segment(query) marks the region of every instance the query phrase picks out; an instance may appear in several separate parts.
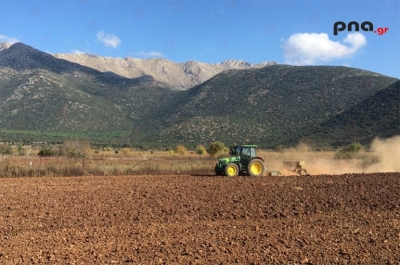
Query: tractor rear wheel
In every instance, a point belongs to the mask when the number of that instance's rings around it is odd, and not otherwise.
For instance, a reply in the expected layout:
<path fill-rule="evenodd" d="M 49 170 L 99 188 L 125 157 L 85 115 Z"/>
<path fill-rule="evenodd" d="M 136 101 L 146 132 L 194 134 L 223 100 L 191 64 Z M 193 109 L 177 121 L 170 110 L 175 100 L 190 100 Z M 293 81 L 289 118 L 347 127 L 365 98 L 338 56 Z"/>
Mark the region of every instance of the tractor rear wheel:
<path fill-rule="evenodd" d="M 265 166 L 262 160 L 258 159 L 254 159 L 250 161 L 248 165 L 248 174 L 251 176 L 258 176 L 262 175 L 265 169 Z"/>
<path fill-rule="evenodd" d="M 234 177 L 238 176 L 239 172 L 239 170 L 238 166 L 234 163 L 231 163 L 226 166 L 225 171 L 226 176 L 230 177 Z"/>

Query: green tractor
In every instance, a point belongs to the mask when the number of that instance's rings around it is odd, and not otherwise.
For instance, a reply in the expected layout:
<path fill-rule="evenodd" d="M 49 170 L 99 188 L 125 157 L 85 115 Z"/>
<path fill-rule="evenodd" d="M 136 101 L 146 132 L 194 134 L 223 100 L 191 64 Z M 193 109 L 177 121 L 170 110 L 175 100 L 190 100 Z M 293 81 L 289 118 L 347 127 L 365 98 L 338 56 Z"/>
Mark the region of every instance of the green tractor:
<path fill-rule="evenodd" d="M 239 174 L 243 175 L 252 176 L 259 176 L 264 173 L 265 167 L 264 160 L 260 157 L 256 156 L 256 145 L 237 145 L 230 147 L 229 157 L 219 159 L 215 167 L 215 173 L 218 175 L 222 175 L 232 177 L 238 176 Z"/>

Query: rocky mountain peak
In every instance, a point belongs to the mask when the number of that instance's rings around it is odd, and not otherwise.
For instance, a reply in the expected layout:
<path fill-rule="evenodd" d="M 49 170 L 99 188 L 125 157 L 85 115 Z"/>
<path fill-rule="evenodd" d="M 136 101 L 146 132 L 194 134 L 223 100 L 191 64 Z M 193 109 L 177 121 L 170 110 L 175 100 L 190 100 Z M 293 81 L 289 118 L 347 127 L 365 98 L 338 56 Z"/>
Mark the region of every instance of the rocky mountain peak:
<path fill-rule="evenodd" d="M 11 46 L 11 44 L 7 42 L 0 42 L 0 51 L 7 49 Z"/>
<path fill-rule="evenodd" d="M 22 52 L 32 54 L 47 54 L 47 53 L 40 51 L 30 46 L 20 42 L 19 42 L 12 44 L 12 45 L 8 43 L 5 46 L 9 45 L 8 48 L 5 48 L 11 52 Z"/>
<path fill-rule="evenodd" d="M 241 60 L 227 60 L 220 63 L 223 65 L 234 68 L 243 68 L 241 67 L 250 68 L 252 66 L 251 64 L 245 61 Z"/>
<path fill-rule="evenodd" d="M 0 65 L 10 67 L 16 69 L 22 70 L 26 70 L 38 68 L 45 68 L 51 70 L 55 70 L 60 68 L 61 60 L 56 59 L 51 55 L 47 53 L 38 50 L 32 47 L 22 43 L 18 42 L 9 46 L 8 48 L 1 51 L 2 56 L 0 58 Z M 6 47 L 6 45 L 2 47 Z"/>
<path fill-rule="evenodd" d="M 185 90 L 201 83 L 209 79 L 223 71 L 233 69 L 238 69 L 259 68 L 276 64 L 276 62 L 266 62 L 254 65 L 242 60 L 228 60 L 218 64 L 205 63 L 194 61 L 189 61 L 182 63 L 177 63 L 161 58 L 142 59 L 129 57 L 125 58 L 118 58 L 106 57 L 84 54 L 55 54 L 54 56 L 58 58 L 63 59 L 105 72 L 109 71 L 128 78 L 136 78 L 145 75 L 149 75 L 154 77 L 154 79 L 178 90 Z"/>

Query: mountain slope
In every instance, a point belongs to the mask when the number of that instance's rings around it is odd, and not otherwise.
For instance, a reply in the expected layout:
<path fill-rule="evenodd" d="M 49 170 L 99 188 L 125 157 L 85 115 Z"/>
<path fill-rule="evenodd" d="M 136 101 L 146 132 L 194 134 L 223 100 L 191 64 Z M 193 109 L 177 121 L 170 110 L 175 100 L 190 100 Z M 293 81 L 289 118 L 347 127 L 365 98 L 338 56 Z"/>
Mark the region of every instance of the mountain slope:
<path fill-rule="evenodd" d="M 170 89 L 155 81 L 149 75 L 134 79 L 130 79 L 111 73 L 103 73 L 90 68 L 59 59 L 21 43 L 17 43 L 0 52 L 0 113 L 0 127 L 5 129 L 22 130 L 83 132 L 82 131 L 103 132 L 123 130 L 131 130 L 137 119 L 143 120 L 142 113 L 151 107 L 146 107 L 150 96 L 153 100 L 162 102 L 169 93 Z M 124 106 L 124 101 L 128 102 L 127 107 Z"/>
<path fill-rule="evenodd" d="M 87 54 L 54 54 L 55 57 L 63 59 L 89 67 L 104 72 L 109 71 L 128 78 L 135 78 L 144 75 L 151 75 L 157 80 L 168 85 L 176 89 L 187 89 L 203 82 L 223 71 L 233 69 L 241 69 L 258 68 L 270 65 L 275 65 L 275 62 L 267 62 L 259 64 L 252 64 L 242 61 L 230 60 L 215 64 L 211 64 L 193 61 L 189 61 L 184 63 L 177 63 L 167 60 L 159 58 L 151 59 L 143 59 L 127 57 L 128 58 L 118 58 L 104 57 Z"/>
<path fill-rule="evenodd" d="M 186 139 L 193 142 L 208 142 L 214 140 L 221 140 L 228 143 L 239 142 L 255 142 L 267 147 L 273 147 L 281 144 L 288 145 L 294 145 L 296 139 L 335 116 L 347 110 L 394 82 L 396 79 L 370 72 L 352 68 L 342 67 L 321 66 L 315 67 L 310 66 L 300 67 L 279 65 L 259 69 L 239 70 L 231 70 L 220 74 L 206 82 L 185 92 L 187 94 L 186 101 L 180 105 L 174 120 L 178 121 L 176 125 L 162 132 L 162 138 L 170 138 L 171 140 Z"/>
<path fill-rule="evenodd" d="M 360 103 L 355 105 L 348 110 L 330 119 L 324 123 L 316 130 L 303 137 L 302 141 L 315 146 L 331 145 L 336 146 L 342 146 L 354 142 L 369 143 L 376 137 L 388 138 L 396 135 L 400 135 L 400 82 L 399 80 L 386 88 L 369 97 Z"/>

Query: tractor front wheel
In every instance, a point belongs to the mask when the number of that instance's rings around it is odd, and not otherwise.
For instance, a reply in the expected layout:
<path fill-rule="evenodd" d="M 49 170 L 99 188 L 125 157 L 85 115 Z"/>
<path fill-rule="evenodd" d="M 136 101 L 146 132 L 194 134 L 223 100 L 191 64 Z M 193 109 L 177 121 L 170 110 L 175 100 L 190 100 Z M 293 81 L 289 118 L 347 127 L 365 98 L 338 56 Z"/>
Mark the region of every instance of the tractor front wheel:
<path fill-rule="evenodd" d="M 248 165 L 248 174 L 251 176 L 258 176 L 262 175 L 265 169 L 265 166 L 262 160 L 258 159 L 254 159 L 250 161 Z"/>
<path fill-rule="evenodd" d="M 221 172 L 219 167 L 217 166 L 215 166 L 215 173 L 218 177 L 219 176 L 223 175 Z"/>
<path fill-rule="evenodd" d="M 234 177 L 238 176 L 239 172 L 239 170 L 238 166 L 234 163 L 231 163 L 226 166 L 225 171 L 226 176 L 230 177 Z"/>

